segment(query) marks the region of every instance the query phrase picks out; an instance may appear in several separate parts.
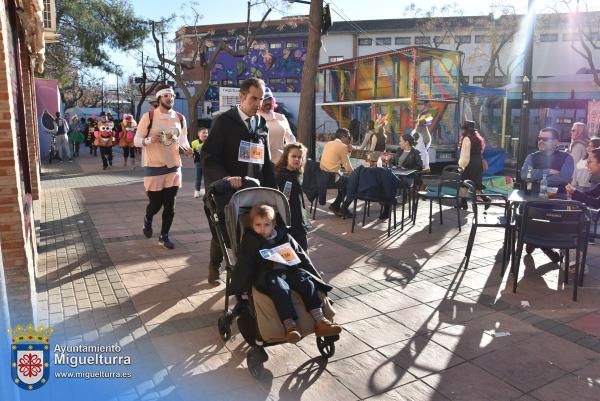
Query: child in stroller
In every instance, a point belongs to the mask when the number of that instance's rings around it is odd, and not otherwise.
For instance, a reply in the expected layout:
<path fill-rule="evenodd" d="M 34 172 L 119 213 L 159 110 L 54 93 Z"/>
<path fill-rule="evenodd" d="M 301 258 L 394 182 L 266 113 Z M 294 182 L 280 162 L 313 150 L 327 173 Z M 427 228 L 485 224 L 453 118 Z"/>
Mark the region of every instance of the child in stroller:
<path fill-rule="evenodd" d="M 292 290 L 296 291 L 301 297 L 305 307 L 315 321 L 315 335 L 322 337 L 337 336 L 341 331 L 341 327 L 329 321 L 323 314 L 323 303 L 317 291 L 325 293 L 333 289 L 316 275 L 310 273 L 314 268 L 302 249 L 282 225 L 276 225 L 276 214 L 274 208 L 265 204 L 257 204 L 249 212 L 250 226 L 246 228 L 242 237 L 237 262 L 233 270 L 231 284 L 231 293 L 238 295 L 249 292 L 252 286 L 272 299 L 278 315 L 285 328 L 287 342 L 297 343 L 302 337 L 296 323 L 298 317 L 292 302 Z"/>
<path fill-rule="evenodd" d="M 260 377 L 268 357 L 264 348 L 287 342 L 287 333 L 273 300 L 269 295 L 260 291 L 255 285 L 259 272 L 267 273 L 271 270 L 255 269 L 257 261 L 269 269 L 273 266 L 258 253 L 266 239 L 252 230 L 245 235 L 249 226 L 249 212 L 256 205 L 268 204 L 275 212 L 277 239 L 288 238 L 285 228 L 291 221 L 290 207 L 284 194 L 272 188 L 262 187 L 252 178 L 244 177 L 242 181 L 242 189 L 234 191 L 227 179 L 216 181 L 208 187 L 205 197 L 205 208 L 212 232 L 223 252 L 226 270 L 225 286 L 226 292 L 224 312 L 218 319 L 218 328 L 221 338 L 225 341 L 230 340 L 232 333 L 231 326 L 235 319 L 240 333 L 250 348 L 247 354 L 246 360 L 249 371 L 256 378 Z M 332 304 L 324 290 L 331 288 L 317 283 L 322 283 L 321 276 L 305 253 L 293 239 L 286 239 L 283 244 L 289 243 L 300 262 L 298 266 L 286 267 L 290 270 L 300 267 L 308 272 L 321 300 L 323 313 L 326 319 L 331 322 L 335 314 Z M 290 290 L 293 306 L 292 316 L 297 315 L 297 330 L 303 338 L 314 332 L 316 328 L 315 320 L 309 312 L 299 293 Z M 339 334 L 329 336 L 315 335 L 317 349 L 324 358 L 331 358 L 335 352 L 335 343 L 339 338 Z M 236 305 L 229 310 L 229 295 L 236 294 Z M 234 255 L 250 262 L 234 262 Z M 247 246 L 245 241 L 251 242 L 252 237 L 256 246 Z M 266 245 L 265 251 L 272 251 L 272 246 Z M 237 277 L 232 284 L 234 274 Z M 267 214 L 272 217 L 270 210 Z"/>

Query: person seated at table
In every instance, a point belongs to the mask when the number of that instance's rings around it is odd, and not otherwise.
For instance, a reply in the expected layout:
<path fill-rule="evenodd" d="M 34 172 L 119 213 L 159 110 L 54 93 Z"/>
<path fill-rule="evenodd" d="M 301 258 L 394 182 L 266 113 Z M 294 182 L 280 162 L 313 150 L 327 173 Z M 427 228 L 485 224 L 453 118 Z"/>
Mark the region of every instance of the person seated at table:
<path fill-rule="evenodd" d="M 578 190 L 573 184 L 567 184 L 566 189 L 567 195 L 572 199 L 580 202 L 591 208 L 600 209 L 600 184 L 596 185 L 593 189 L 585 191 Z M 588 170 L 591 176 L 600 177 L 600 148 L 596 148 L 589 153 L 587 159 L 587 164 Z"/>
<path fill-rule="evenodd" d="M 589 171 L 588 166 L 588 160 L 593 150 L 600 147 L 600 137 L 592 137 L 589 141 L 586 146 L 586 153 L 582 159 L 575 164 L 575 170 L 570 184 L 576 189 L 580 191 L 584 192 L 588 190 L 594 186 L 593 182 L 600 178 L 600 177 L 592 177 Z"/>
<path fill-rule="evenodd" d="M 539 192 L 540 182 L 545 174 L 548 187 L 558 187 L 558 194 L 566 194 L 565 188 L 573 175 L 574 169 L 574 161 L 572 156 L 568 153 L 557 149 L 559 138 L 559 133 L 554 127 L 546 127 L 541 130 L 538 135 L 538 151 L 528 155 L 521 169 L 521 177 L 527 177 L 531 168 L 532 191 Z M 550 249 L 542 248 L 542 250 L 552 261 L 556 263 L 560 260 L 560 256 L 557 252 Z M 533 252 L 535 248 L 527 244 L 526 251 L 529 254 Z"/>
<path fill-rule="evenodd" d="M 400 168 L 421 171 L 423 168 L 423 163 L 420 152 L 415 148 L 416 142 L 414 138 L 408 134 L 401 136 L 400 147 L 396 153 L 392 161 L 392 164 Z"/>
<path fill-rule="evenodd" d="M 565 187 L 572 177 L 574 170 L 574 159 L 569 153 L 558 150 L 557 147 L 559 140 L 559 133 L 554 127 L 546 127 L 541 130 L 538 135 L 538 151 L 528 155 L 523 164 L 521 171 L 521 177 L 527 177 L 530 167 L 533 192 L 539 192 L 539 184 L 545 174 L 548 187 L 558 187 L 558 194 L 565 194 Z"/>
<path fill-rule="evenodd" d="M 593 189 L 585 191 L 578 190 L 573 184 L 567 184 L 566 189 L 567 195 L 572 199 L 580 202 L 593 209 L 600 209 L 600 184 L 597 184 Z M 589 151 L 586 159 L 589 172 L 592 177 L 600 178 L 600 147 Z M 576 261 L 574 253 L 572 252 L 570 259 L 573 264 Z M 595 234 L 594 230 L 597 228 L 592 224 L 589 231 Z M 589 270 L 587 262 L 584 270 L 586 274 Z M 590 238 L 590 242 L 594 243 L 594 237 Z M 574 268 L 570 267 L 570 271 L 574 271 Z M 593 213 L 599 213 L 596 211 L 590 211 Z"/>
<path fill-rule="evenodd" d="M 336 186 L 338 191 L 337 196 L 333 203 L 329 206 L 329 210 L 333 211 L 336 215 L 345 218 L 351 217 L 354 215 L 347 209 L 351 201 L 345 200 L 346 194 L 346 177 L 339 172 L 343 166 L 345 176 L 354 171 L 349 159 L 351 137 L 348 129 L 343 128 L 339 128 L 336 132 L 333 140 L 325 144 L 320 161 L 320 170 L 328 175 L 328 186 Z"/>

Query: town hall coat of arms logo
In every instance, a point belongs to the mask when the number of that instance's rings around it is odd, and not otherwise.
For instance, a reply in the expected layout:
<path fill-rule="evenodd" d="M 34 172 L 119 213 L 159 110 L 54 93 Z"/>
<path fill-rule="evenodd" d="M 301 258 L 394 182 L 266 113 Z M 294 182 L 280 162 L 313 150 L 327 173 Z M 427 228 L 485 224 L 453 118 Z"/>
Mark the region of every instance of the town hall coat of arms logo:
<path fill-rule="evenodd" d="M 53 328 L 47 328 L 43 326 L 35 327 L 31 324 L 24 327 L 18 325 L 14 329 L 9 329 L 9 334 L 12 340 L 11 351 L 11 374 L 13 382 L 18 386 L 26 390 L 34 390 L 44 385 L 48 380 L 50 376 L 50 351 L 49 338 L 53 332 Z"/>

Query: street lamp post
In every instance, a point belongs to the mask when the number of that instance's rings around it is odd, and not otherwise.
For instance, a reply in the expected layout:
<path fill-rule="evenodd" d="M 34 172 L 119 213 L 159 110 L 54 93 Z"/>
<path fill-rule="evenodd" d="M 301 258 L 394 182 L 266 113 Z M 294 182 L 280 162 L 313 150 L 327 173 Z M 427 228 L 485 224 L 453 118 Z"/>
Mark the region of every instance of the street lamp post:
<path fill-rule="evenodd" d="M 164 35 L 168 33 L 169 32 L 163 31 L 165 32 L 160 32 L 161 36 L 162 46 L 162 59 L 164 60 L 165 54 Z M 163 67 L 162 74 L 162 83 L 164 84 L 166 81 L 166 77 L 164 69 L 164 61 L 162 61 L 161 59 L 161 66 Z"/>
<path fill-rule="evenodd" d="M 104 109 L 104 79 L 102 79 L 101 88 L 101 110 L 103 113 Z"/>
<path fill-rule="evenodd" d="M 521 106 L 520 123 L 519 142 L 517 158 L 517 182 L 522 182 L 521 169 L 527 155 L 527 148 L 529 133 L 530 110 L 531 106 L 532 96 L 531 86 L 533 77 L 532 73 L 534 37 L 536 21 L 536 15 L 533 6 L 534 0 L 529 0 L 528 7 L 528 18 L 531 18 L 530 24 L 530 28 L 527 33 L 528 34 L 525 56 L 522 87 Z"/>
<path fill-rule="evenodd" d="M 117 101 L 117 120 L 120 120 L 120 106 L 119 87 L 119 77 L 117 73 L 116 91 Z"/>

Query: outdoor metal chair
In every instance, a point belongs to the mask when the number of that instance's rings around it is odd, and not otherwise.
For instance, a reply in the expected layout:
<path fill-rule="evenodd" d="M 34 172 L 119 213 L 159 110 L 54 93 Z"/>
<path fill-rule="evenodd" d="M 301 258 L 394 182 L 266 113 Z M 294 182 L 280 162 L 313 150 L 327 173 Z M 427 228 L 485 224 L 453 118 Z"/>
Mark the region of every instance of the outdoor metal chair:
<path fill-rule="evenodd" d="M 499 194 L 478 194 L 474 182 L 467 180 L 462 183 L 467 188 L 468 194 L 468 200 L 472 206 L 473 214 L 471 229 L 468 241 L 464 262 L 464 269 L 468 268 L 469 261 L 476 236 L 477 229 L 481 227 L 488 228 L 486 227 L 503 228 L 505 232 L 503 242 L 501 273 L 503 275 L 507 261 L 510 257 L 511 249 L 511 235 L 513 231 L 514 223 L 510 216 L 510 206 L 506 196 Z M 503 208 L 503 215 L 488 215 L 487 210 L 482 211 L 482 205 L 486 208 L 492 206 L 498 206 Z M 484 196 L 492 201 L 484 200 Z"/>
<path fill-rule="evenodd" d="M 586 218 L 586 207 L 581 203 L 576 201 L 562 200 L 552 200 L 550 201 L 531 201 L 525 203 L 523 213 L 518 231 L 517 249 L 512 262 L 512 270 L 514 275 L 513 292 L 517 291 L 519 267 L 524 244 L 530 245 L 539 248 L 547 248 L 564 250 L 564 282 L 568 284 L 569 250 L 576 249 L 575 275 L 573 289 L 573 300 L 577 301 L 577 288 L 581 285 L 579 272 L 583 270 L 587 252 L 589 222 Z M 579 257 L 582 250 L 583 256 Z"/>
<path fill-rule="evenodd" d="M 416 220 L 416 216 L 418 207 L 418 198 L 422 198 L 430 201 L 429 214 L 429 233 L 432 232 L 433 201 L 437 201 L 439 205 L 440 224 L 443 224 L 442 200 L 454 201 L 455 207 L 457 211 L 457 219 L 459 230 L 461 232 L 460 189 L 462 185 L 462 175 L 463 169 L 457 165 L 450 165 L 444 167 L 440 176 L 428 175 L 422 175 L 421 179 L 429 188 L 425 191 L 419 191 L 416 201 L 413 207 L 413 220 Z"/>

